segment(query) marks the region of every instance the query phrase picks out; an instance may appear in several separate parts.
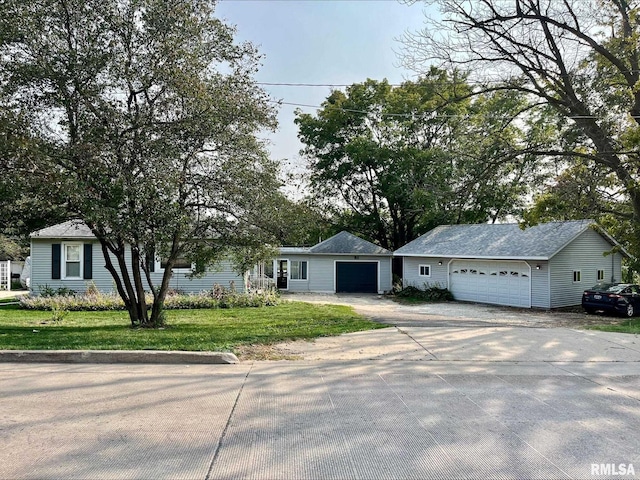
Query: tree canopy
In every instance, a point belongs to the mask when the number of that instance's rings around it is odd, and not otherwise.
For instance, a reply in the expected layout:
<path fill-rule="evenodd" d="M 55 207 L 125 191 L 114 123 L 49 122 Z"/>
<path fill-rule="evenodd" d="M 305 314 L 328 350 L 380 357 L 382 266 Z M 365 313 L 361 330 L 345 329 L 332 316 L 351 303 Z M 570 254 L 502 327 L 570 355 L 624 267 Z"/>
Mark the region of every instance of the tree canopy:
<path fill-rule="evenodd" d="M 522 199 L 537 174 L 531 157 L 514 153 L 520 145 L 539 133 L 535 124 L 517 121 L 521 113 L 532 107 L 519 95 L 508 92 L 492 92 L 471 99 L 472 87 L 460 73 L 431 68 L 423 77 L 394 87 L 386 81 L 369 80 L 331 93 L 316 115 L 298 112 L 296 120 L 311 174 L 311 185 L 317 200 L 347 228 L 375 241 L 386 248 L 396 249 L 441 223 L 471 223 L 493 221 L 515 214 L 522 206 Z"/>
<path fill-rule="evenodd" d="M 275 127 L 274 113 L 266 95 L 253 80 L 260 57 L 252 44 L 234 42 L 234 29 L 214 17 L 215 2 L 200 0 L 40 0 L 27 2 L 8 0 L 0 5 L 0 101 L 4 118 L 21 119 L 28 134 L 29 155 L 10 157 L 31 195 L 43 205 L 62 207 L 67 217 L 82 218 L 100 241 L 106 264 L 129 311 L 132 323 L 155 326 L 162 322 L 162 308 L 173 266 L 179 257 L 194 258 L 201 267 L 226 255 L 247 259 L 247 249 L 261 250 L 274 237 L 264 225 L 279 187 L 276 164 L 269 160 L 257 134 L 261 129 Z M 150 265 L 158 255 L 167 260 L 161 284 L 155 285 L 150 274 Z M 144 291 L 150 288 L 155 298 L 149 317 L 144 297 Z"/>
<path fill-rule="evenodd" d="M 530 154 L 555 159 L 558 171 L 565 172 L 549 188 L 570 183 L 574 196 L 567 206 L 580 206 L 581 215 L 605 215 L 626 223 L 636 238 L 640 233 L 640 92 L 638 88 L 640 77 L 640 13 L 638 2 L 625 0 L 474 0 L 433 0 L 426 3 L 440 8 L 440 17 L 427 19 L 424 30 L 407 34 L 404 39 L 404 63 L 419 72 L 427 70 L 435 63 L 446 68 L 460 68 L 472 72 L 478 92 L 501 91 L 517 92 L 546 108 L 550 124 L 557 132 L 543 142 L 527 146 Z M 569 212 L 559 212 L 557 202 L 552 209 L 560 218 Z M 598 200 L 593 196 L 598 192 L 605 195 Z M 637 248 L 632 253 L 640 254 Z"/>

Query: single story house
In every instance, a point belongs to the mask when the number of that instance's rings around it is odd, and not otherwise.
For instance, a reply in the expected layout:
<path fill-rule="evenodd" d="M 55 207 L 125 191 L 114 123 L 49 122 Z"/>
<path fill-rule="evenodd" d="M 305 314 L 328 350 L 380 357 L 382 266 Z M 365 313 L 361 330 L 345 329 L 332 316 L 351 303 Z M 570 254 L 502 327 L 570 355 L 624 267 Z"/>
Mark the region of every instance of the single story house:
<path fill-rule="evenodd" d="M 237 290 L 241 291 L 252 285 L 273 282 L 283 291 L 300 292 L 358 292 L 381 293 L 391 290 L 391 265 L 392 253 L 347 232 L 342 232 L 310 248 L 290 247 L 280 248 L 278 257 L 241 275 L 234 271 L 230 262 L 226 262 L 206 272 L 202 277 L 189 278 L 193 265 L 186 261 L 174 267 L 170 288 L 193 293 L 211 289 L 215 283 L 228 288 L 232 282 Z M 115 292 L 115 284 L 110 274 L 104 266 L 104 260 L 100 244 L 88 227 L 82 221 L 72 220 L 31 233 L 31 290 L 37 294 L 45 287 L 56 289 L 66 288 L 79 292 L 85 291 L 91 281 L 102 292 Z M 164 272 L 162 259 L 157 258 L 151 274 L 154 283 L 159 284 Z"/>
<path fill-rule="evenodd" d="M 309 248 L 293 247 L 282 247 L 272 265 L 263 265 L 261 273 L 275 279 L 278 289 L 291 292 L 340 293 L 382 293 L 392 291 L 392 252 L 344 231 L 336 235 Z"/>
<path fill-rule="evenodd" d="M 518 224 L 491 224 L 439 226 L 397 250 L 394 255 L 403 258 L 403 285 L 421 287 L 425 284 L 437 284 L 448 288 L 457 300 L 530 308 L 555 308 L 580 304 L 583 291 L 599 282 L 621 281 L 621 259 L 630 256 L 618 243 L 591 220 L 548 222 L 522 230 Z"/>

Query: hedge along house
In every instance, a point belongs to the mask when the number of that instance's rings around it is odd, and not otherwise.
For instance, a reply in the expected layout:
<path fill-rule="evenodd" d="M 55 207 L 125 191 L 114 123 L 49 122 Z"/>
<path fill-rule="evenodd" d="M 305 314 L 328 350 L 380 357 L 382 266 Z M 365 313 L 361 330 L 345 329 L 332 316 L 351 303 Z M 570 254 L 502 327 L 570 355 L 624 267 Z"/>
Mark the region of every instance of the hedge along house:
<path fill-rule="evenodd" d="M 234 270 L 230 262 L 223 262 L 214 268 L 207 270 L 202 276 L 192 277 L 194 266 L 188 259 L 181 259 L 174 268 L 170 283 L 170 289 L 194 293 L 211 289 L 215 283 L 228 288 L 232 283 L 239 292 L 249 287 L 274 282 L 281 290 L 295 292 L 325 292 L 330 293 L 343 291 L 364 292 L 381 292 L 391 290 L 391 252 L 374 245 L 346 232 L 341 233 L 311 248 L 282 247 L 276 260 L 256 267 L 253 273 L 239 274 Z M 40 230 L 31 234 L 31 290 L 38 295 L 45 288 L 57 289 L 62 288 L 83 293 L 91 282 L 102 292 L 116 292 L 115 285 L 112 277 L 106 268 L 100 244 L 91 231 L 82 221 L 73 220 Z M 164 262 L 157 258 L 151 272 L 152 282 L 159 284 L 164 273 Z"/>
<path fill-rule="evenodd" d="M 295 247 L 281 247 L 278 258 L 258 266 L 254 273 L 255 277 L 272 279 L 279 290 L 291 292 L 340 293 L 382 293 L 392 291 L 392 275 L 391 270 L 392 252 L 344 231 L 336 235 L 309 248 Z"/>
<path fill-rule="evenodd" d="M 438 227 L 397 250 L 394 254 L 403 258 L 403 285 L 421 287 L 425 284 L 437 284 L 447 287 L 457 300 L 530 308 L 555 308 L 580 304 L 583 291 L 599 282 L 621 281 L 621 260 L 629 255 L 618 243 L 591 220 L 543 223 L 523 230 L 516 224 L 451 225 Z"/>

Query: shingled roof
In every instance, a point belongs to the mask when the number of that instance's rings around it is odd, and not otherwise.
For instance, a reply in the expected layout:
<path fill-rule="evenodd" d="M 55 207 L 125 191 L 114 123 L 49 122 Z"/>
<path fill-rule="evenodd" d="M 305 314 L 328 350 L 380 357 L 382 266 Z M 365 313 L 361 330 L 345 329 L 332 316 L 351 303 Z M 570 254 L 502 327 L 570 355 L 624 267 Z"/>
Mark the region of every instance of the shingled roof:
<path fill-rule="evenodd" d="M 362 255 L 391 255 L 390 251 L 345 231 L 343 231 L 326 240 L 310 248 L 309 252 L 313 254 L 339 254 Z"/>
<path fill-rule="evenodd" d="M 548 260 L 578 236 L 596 224 L 593 220 L 577 220 L 579 221 L 550 222 L 523 229 L 517 224 L 446 225 L 437 227 L 397 250 L 394 255 L 407 256 L 514 259 Z M 613 246 L 620 246 L 617 242 L 604 232 L 595 228 Z"/>
<path fill-rule="evenodd" d="M 280 254 L 295 253 L 330 254 L 361 255 L 392 255 L 390 251 L 371 243 L 345 231 L 342 231 L 336 235 L 310 248 L 294 247 L 280 247 Z M 31 238 L 54 239 L 80 239 L 95 238 L 88 226 L 80 220 L 72 220 L 39 230 L 31 234 Z"/>
<path fill-rule="evenodd" d="M 82 220 L 71 220 L 33 232 L 30 236 L 34 238 L 56 239 L 57 238 L 63 239 L 86 238 L 95 238 L 95 237 L 87 225 Z"/>

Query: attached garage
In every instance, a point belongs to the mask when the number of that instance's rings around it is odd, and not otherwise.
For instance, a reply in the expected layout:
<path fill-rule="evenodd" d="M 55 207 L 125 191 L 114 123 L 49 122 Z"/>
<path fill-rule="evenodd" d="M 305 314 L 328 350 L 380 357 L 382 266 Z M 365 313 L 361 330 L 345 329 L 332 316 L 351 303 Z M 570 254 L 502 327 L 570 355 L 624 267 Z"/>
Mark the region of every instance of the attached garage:
<path fill-rule="evenodd" d="M 378 262 L 355 262 L 337 261 L 335 270 L 336 274 L 336 293 L 378 293 Z"/>
<path fill-rule="evenodd" d="M 450 275 L 449 284 L 450 290 L 456 299 L 477 302 L 529 308 L 531 307 L 531 268 L 525 261 L 510 261 L 452 260 L 450 266 Z"/>

